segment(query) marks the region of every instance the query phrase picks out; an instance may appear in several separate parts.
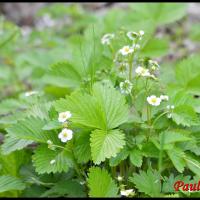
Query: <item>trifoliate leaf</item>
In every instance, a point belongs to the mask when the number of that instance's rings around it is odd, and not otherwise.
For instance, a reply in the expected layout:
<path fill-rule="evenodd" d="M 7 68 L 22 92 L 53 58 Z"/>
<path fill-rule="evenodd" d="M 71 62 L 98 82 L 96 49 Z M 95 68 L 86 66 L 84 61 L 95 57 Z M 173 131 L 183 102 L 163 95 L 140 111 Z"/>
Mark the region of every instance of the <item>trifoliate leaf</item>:
<path fill-rule="evenodd" d="M 48 149 L 47 145 L 41 145 L 36 149 L 35 153 L 32 158 L 33 162 L 33 166 L 34 165 L 36 169 L 35 169 L 38 174 L 48 173 L 48 174 L 52 172 L 54 173 L 59 172 L 67 172 L 69 168 L 73 166 L 73 159 L 71 153 L 65 150 L 60 151 L 58 150 L 52 150 Z"/>
<path fill-rule="evenodd" d="M 147 172 L 140 170 L 140 174 L 134 173 L 132 177 L 129 178 L 129 180 L 135 184 L 137 189 L 141 192 L 142 192 L 150 196 L 151 197 L 157 197 L 161 196 L 160 191 L 161 193 L 161 186 L 160 175 L 156 170 L 148 169 Z"/>
<path fill-rule="evenodd" d="M 25 188 L 25 184 L 18 178 L 8 175 L 3 175 L 5 176 L 0 176 L 0 193 L 13 190 L 24 190 Z"/>
<path fill-rule="evenodd" d="M 117 127 L 128 119 L 128 108 L 125 102 L 125 98 L 114 88 L 107 85 L 102 85 L 98 83 L 94 85 L 92 95 L 84 94 L 80 92 L 76 92 L 74 93 L 66 99 L 59 100 L 54 104 L 57 111 L 62 112 L 67 110 L 71 110 L 72 116 L 71 121 L 76 123 L 95 128 L 106 130 L 112 129 Z"/>
<path fill-rule="evenodd" d="M 89 169 L 88 182 L 88 186 L 90 190 L 89 192 L 89 196 L 92 197 L 117 197 L 118 189 L 116 184 L 112 179 L 111 177 L 105 169 L 102 169 L 98 167 L 93 167 Z"/>
<path fill-rule="evenodd" d="M 107 158 L 115 157 L 120 150 L 121 149 L 122 149 L 125 144 L 125 139 L 124 141 L 125 135 L 119 130 L 115 129 L 115 130 L 106 131 L 100 130 L 96 130 L 92 132 L 90 140 L 91 142 L 91 146 L 92 160 L 93 160 L 95 164 L 99 164 Z"/>

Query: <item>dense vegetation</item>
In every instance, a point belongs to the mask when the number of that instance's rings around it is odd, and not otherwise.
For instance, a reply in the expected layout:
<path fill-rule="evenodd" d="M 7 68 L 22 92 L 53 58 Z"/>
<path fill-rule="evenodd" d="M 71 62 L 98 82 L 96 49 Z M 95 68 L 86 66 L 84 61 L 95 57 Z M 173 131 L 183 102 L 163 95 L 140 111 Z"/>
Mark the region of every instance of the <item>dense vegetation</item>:
<path fill-rule="evenodd" d="M 60 3 L 45 7 L 38 12 L 36 18 L 40 20 L 35 28 L 19 27 L 1 16 L 0 59 L 0 131 L 2 135 L 0 153 L 0 196 L 5 197 L 116 197 L 124 196 L 133 197 L 188 197 L 199 196 L 199 191 L 187 191 L 183 187 L 176 192 L 173 185 L 177 180 L 181 180 L 185 183 L 197 183 L 200 179 L 200 76 L 200 57 L 198 49 L 192 52 L 183 44 L 185 39 L 197 45 L 200 40 L 199 24 L 192 24 L 189 30 L 185 32 L 185 26 L 188 22 L 187 4 L 165 3 L 146 4 L 136 3 L 129 4 L 126 8 L 114 8 L 107 10 L 105 15 L 97 15 L 84 9 L 78 4 L 66 6 Z"/>

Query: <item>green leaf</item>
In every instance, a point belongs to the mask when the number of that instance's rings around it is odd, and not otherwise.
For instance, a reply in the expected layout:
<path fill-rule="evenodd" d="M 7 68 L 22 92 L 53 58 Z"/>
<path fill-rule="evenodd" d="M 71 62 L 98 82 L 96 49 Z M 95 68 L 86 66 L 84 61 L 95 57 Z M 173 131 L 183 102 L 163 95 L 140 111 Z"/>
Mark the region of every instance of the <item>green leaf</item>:
<path fill-rule="evenodd" d="M 157 57 L 165 55 L 168 53 L 168 41 L 163 39 L 164 40 L 158 39 L 153 39 L 149 40 L 147 44 L 145 44 L 144 48 L 141 49 L 141 52 L 142 56 L 151 57 Z"/>
<path fill-rule="evenodd" d="M 160 134 L 159 136 L 160 144 L 161 142 L 161 138 L 163 138 L 163 142 L 165 144 L 163 145 L 177 142 L 181 142 L 191 140 L 191 138 L 186 136 L 185 137 L 185 132 L 180 130 L 168 130 L 170 131 L 165 131 Z"/>
<path fill-rule="evenodd" d="M 49 84 L 61 87 L 79 87 L 81 82 L 81 76 L 75 67 L 69 63 L 65 61 L 61 62 L 59 62 L 53 65 L 52 66 L 49 72 L 43 77 L 43 81 L 46 83 L 50 83 Z"/>
<path fill-rule="evenodd" d="M 168 150 L 167 153 L 173 164 L 177 170 L 181 173 L 184 171 L 185 164 L 186 164 L 184 159 L 185 155 L 185 154 L 182 150 L 177 148 L 173 148 L 173 150 Z"/>
<path fill-rule="evenodd" d="M 172 114 L 172 118 L 174 122 L 178 125 L 188 126 L 189 127 L 193 125 L 198 125 L 199 123 L 198 117 L 197 116 L 194 110 L 191 106 L 187 105 L 180 105 L 182 106 L 175 107 L 175 108 Z"/>
<path fill-rule="evenodd" d="M 125 135 L 119 130 L 115 129 L 115 130 L 106 131 L 100 130 L 96 130 L 92 132 L 90 140 L 91 142 L 91 146 L 92 160 L 93 160 L 95 164 L 99 164 L 107 158 L 115 157 L 120 150 L 122 149 L 125 144 L 125 139 L 124 141 Z"/>
<path fill-rule="evenodd" d="M 12 125 L 6 129 L 9 135 L 15 136 L 16 138 L 21 139 L 30 140 L 38 142 L 45 143 L 48 141 L 46 140 L 50 140 L 54 143 L 60 143 L 56 133 L 51 131 L 46 131 L 42 130 L 42 129 L 46 123 L 46 121 L 39 118 L 31 117 L 29 117 L 22 120 L 18 121 L 18 123 Z"/>
<path fill-rule="evenodd" d="M 185 159 L 187 167 L 193 172 L 200 177 L 200 161 L 199 157 L 194 158 L 196 157 L 195 156 L 188 154 L 187 153 Z"/>
<path fill-rule="evenodd" d="M 142 163 L 142 157 L 143 159 L 142 153 L 139 149 L 133 148 L 135 149 L 131 150 L 130 155 L 130 159 L 131 163 L 137 167 L 141 167 Z"/>
<path fill-rule="evenodd" d="M 62 128 L 62 124 L 60 122 L 56 121 L 50 121 L 45 125 L 44 126 L 42 129 L 45 130 L 51 130 L 58 129 Z"/>
<path fill-rule="evenodd" d="M 161 193 L 161 188 L 160 175 L 156 170 L 148 169 L 147 172 L 140 170 L 140 174 L 134 173 L 132 177 L 129 178 L 129 180 L 135 184 L 137 189 L 141 192 L 142 192 L 152 197 L 157 197 L 161 196 L 160 191 Z"/>
<path fill-rule="evenodd" d="M 117 197 L 118 189 L 116 184 L 112 179 L 111 177 L 105 169 L 102 169 L 98 167 L 93 167 L 89 169 L 88 182 L 88 186 L 90 190 L 89 192 L 89 196 L 92 197 Z"/>
<path fill-rule="evenodd" d="M 199 74 L 200 66 L 199 64 L 200 60 L 200 56 L 198 55 L 193 55 L 186 59 L 185 59 L 177 64 L 176 69 L 176 81 L 178 86 L 182 88 L 180 89 L 184 89 L 190 93 L 195 94 L 200 94 L 199 87 L 198 89 L 199 83 L 200 72 Z"/>
<path fill-rule="evenodd" d="M 151 19 L 158 25 L 162 25 L 166 24 L 171 23 L 180 19 L 186 14 L 186 4 L 182 3 L 183 4 L 173 3 L 152 3 L 148 4 L 144 3 L 135 3 L 131 5 L 132 10 L 133 8 L 135 18 L 136 18 L 139 20 L 147 20 Z"/>
<path fill-rule="evenodd" d="M 77 137 L 75 141 L 75 146 L 74 153 L 76 157 L 78 162 L 81 163 L 87 163 L 91 158 L 90 140 L 90 132 L 80 132 L 82 133 L 77 133 Z"/>
<path fill-rule="evenodd" d="M 0 193 L 13 190 L 24 190 L 25 188 L 25 184 L 18 178 L 8 175 L 3 175 L 5 176 L 0 176 Z"/>
<path fill-rule="evenodd" d="M 117 127 L 123 123 L 128 119 L 128 108 L 125 102 L 125 98 L 114 88 L 107 85 L 101 85 L 100 83 L 96 83 L 93 88 L 93 92 L 92 95 L 84 94 L 80 92 L 76 92 L 74 93 L 66 99 L 62 99 L 55 102 L 55 107 L 58 112 L 62 112 L 67 110 L 71 110 L 72 116 L 71 121 L 75 123 L 81 124 L 89 127 L 101 129 L 106 130 L 112 129 Z"/>
<path fill-rule="evenodd" d="M 111 157 L 109 160 L 109 165 L 112 166 L 117 166 L 120 162 L 124 160 L 128 157 L 129 153 L 128 149 L 127 149 L 125 145 L 124 147 L 115 157 Z"/>
<path fill-rule="evenodd" d="M 31 140 L 19 139 L 13 135 L 7 134 L 4 140 L 4 142 L 1 147 L 3 155 L 4 154 L 8 154 L 14 151 L 23 149 L 25 147 L 28 145 L 33 143 L 33 141 Z"/>
<path fill-rule="evenodd" d="M 174 193 L 174 184 L 175 182 L 180 180 L 186 182 L 184 183 L 189 183 L 191 178 L 190 176 L 184 176 L 183 174 L 177 175 L 179 176 L 174 177 L 174 174 L 170 174 L 170 176 L 168 177 L 164 177 L 163 185 L 162 190 L 163 193 Z"/>
<path fill-rule="evenodd" d="M 84 187 L 81 185 L 75 180 L 64 180 L 57 182 L 52 188 L 44 192 L 40 197 L 59 197 L 63 196 L 72 197 L 84 197 L 86 196 L 84 192 Z"/>
<path fill-rule="evenodd" d="M 59 172 L 67 172 L 69 168 L 73 166 L 73 161 L 71 153 L 65 150 L 60 151 L 56 151 L 48 149 L 47 145 L 41 145 L 36 149 L 35 153 L 32 158 L 33 162 L 34 167 L 35 165 L 36 171 L 39 174 L 49 173 L 48 174 L 52 172 L 54 173 Z M 53 160 L 55 160 L 55 163 L 51 164 L 49 163 Z"/>

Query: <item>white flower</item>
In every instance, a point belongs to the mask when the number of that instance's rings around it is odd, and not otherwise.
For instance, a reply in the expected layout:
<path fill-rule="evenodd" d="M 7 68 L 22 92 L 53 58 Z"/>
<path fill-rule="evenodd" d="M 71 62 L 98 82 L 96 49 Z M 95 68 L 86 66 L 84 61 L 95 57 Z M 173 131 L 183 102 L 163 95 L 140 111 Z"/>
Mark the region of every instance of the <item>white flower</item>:
<path fill-rule="evenodd" d="M 51 140 L 47 140 L 47 143 L 48 145 L 52 145 L 53 143 Z"/>
<path fill-rule="evenodd" d="M 31 96 L 38 93 L 38 91 L 28 91 L 30 92 L 26 92 L 25 95 L 27 97 Z"/>
<path fill-rule="evenodd" d="M 55 160 L 51 160 L 50 163 L 52 166 L 56 161 Z"/>
<path fill-rule="evenodd" d="M 131 92 L 133 85 L 129 80 L 125 80 L 124 82 L 120 82 L 120 87 L 121 93 L 123 93 L 127 94 L 131 93 Z"/>
<path fill-rule="evenodd" d="M 123 177 L 122 176 L 118 176 L 117 179 L 119 182 L 123 180 Z"/>
<path fill-rule="evenodd" d="M 176 107 L 173 105 L 171 105 L 171 109 L 174 109 Z"/>
<path fill-rule="evenodd" d="M 72 116 L 71 112 L 69 111 L 65 111 L 67 112 L 63 112 L 59 113 L 58 121 L 63 123 L 64 122 Z"/>
<path fill-rule="evenodd" d="M 108 33 L 109 34 L 105 34 L 101 39 L 101 43 L 104 44 L 109 45 L 112 38 L 113 39 L 114 38 L 114 34 Z"/>
<path fill-rule="evenodd" d="M 151 75 L 148 69 L 144 68 L 140 66 L 138 67 L 137 67 L 135 71 L 137 75 L 138 74 L 139 76 L 143 76 L 146 77 L 144 76 L 150 77 Z"/>
<path fill-rule="evenodd" d="M 120 193 L 122 196 L 127 196 L 127 197 L 131 195 L 132 193 L 133 195 L 133 189 L 130 189 L 126 190 L 121 190 Z"/>
<path fill-rule="evenodd" d="M 131 47 L 127 45 L 128 46 L 125 46 L 121 49 L 118 51 L 123 55 L 127 55 L 133 52 L 134 52 L 134 48 Z"/>
<path fill-rule="evenodd" d="M 168 101 L 169 100 L 169 96 L 165 95 L 161 95 L 160 98 L 161 100 L 165 100 Z"/>
<path fill-rule="evenodd" d="M 131 40 L 135 40 L 135 39 L 138 35 L 138 33 L 132 31 L 128 31 L 130 32 L 127 32 L 127 37 Z"/>
<path fill-rule="evenodd" d="M 161 99 L 160 98 L 155 96 L 156 95 L 154 95 L 147 97 L 147 99 L 148 103 L 154 106 L 159 106 L 161 102 Z"/>
<path fill-rule="evenodd" d="M 140 30 L 139 33 L 140 36 L 143 36 L 144 35 L 144 31 L 142 30 Z"/>
<path fill-rule="evenodd" d="M 73 131 L 69 129 L 65 128 L 59 133 L 58 138 L 61 139 L 62 142 L 67 142 L 67 141 L 72 139 L 73 135 Z"/>

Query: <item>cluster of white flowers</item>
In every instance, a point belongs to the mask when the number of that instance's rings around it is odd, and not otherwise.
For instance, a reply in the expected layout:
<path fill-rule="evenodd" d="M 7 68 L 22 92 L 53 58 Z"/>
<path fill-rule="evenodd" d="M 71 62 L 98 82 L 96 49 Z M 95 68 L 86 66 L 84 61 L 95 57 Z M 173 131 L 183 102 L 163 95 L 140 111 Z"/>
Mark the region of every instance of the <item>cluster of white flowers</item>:
<path fill-rule="evenodd" d="M 156 77 L 152 74 L 150 73 L 149 69 L 143 68 L 145 67 L 138 66 L 135 71 L 138 76 L 149 77 L 154 78 L 152 79 L 156 79 Z"/>
<path fill-rule="evenodd" d="M 101 39 L 101 43 L 107 45 L 108 45 L 112 42 L 110 41 L 116 36 L 112 33 L 107 33 L 109 34 L 105 34 Z"/>
<path fill-rule="evenodd" d="M 58 138 L 61 139 L 62 142 L 67 142 L 67 141 L 72 139 L 73 135 L 73 131 L 69 129 L 65 128 L 59 133 Z M 72 115 L 70 111 L 65 111 L 67 112 L 63 112 L 59 113 L 58 121 L 62 123 L 65 123 L 65 127 L 67 123 L 67 121 Z"/>
<path fill-rule="evenodd" d="M 28 97 L 33 95 L 38 94 L 38 91 L 27 91 L 29 92 L 25 92 L 25 96 Z"/>
<path fill-rule="evenodd" d="M 169 99 L 170 98 L 166 95 L 162 95 L 159 97 L 154 96 L 156 95 L 152 95 L 147 97 L 147 101 L 150 105 L 155 106 L 159 106 L 162 100 L 163 101 L 168 101 Z"/>
<path fill-rule="evenodd" d="M 133 189 L 128 189 L 126 190 L 124 189 L 120 191 L 121 196 L 124 196 L 129 197 L 134 196 L 134 192 Z"/>
<path fill-rule="evenodd" d="M 124 82 L 120 82 L 120 86 L 119 84 L 121 92 L 122 94 L 126 93 L 124 94 L 130 94 L 132 89 L 133 85 L 129 80 L 125 80 Z"/>
<path fill-rule="evenodd" d="M 125 46 L 118 51 L 122 54 L 121 55 L 125 56 L 134 52 L 134 47 L 132 47 L 128 45 Z"/>

